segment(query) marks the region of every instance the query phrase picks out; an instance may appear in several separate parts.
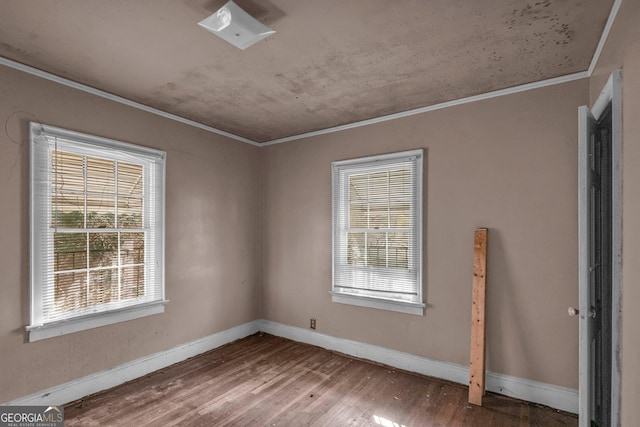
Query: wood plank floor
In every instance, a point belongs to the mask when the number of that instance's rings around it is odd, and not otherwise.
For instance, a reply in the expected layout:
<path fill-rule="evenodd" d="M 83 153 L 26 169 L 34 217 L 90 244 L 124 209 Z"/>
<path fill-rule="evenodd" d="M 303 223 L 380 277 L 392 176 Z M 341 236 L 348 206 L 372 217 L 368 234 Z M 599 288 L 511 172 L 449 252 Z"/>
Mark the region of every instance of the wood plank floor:
<path fill-rule="evenodd" d="M 533 404 L 488 393 L 481 408 L 467 404 L 467 387 L 360 360 L 315 347 L 262 333 L 258 333 L 125 384 L 65 405 L 65 426 L 76 426 L 367 426 L 413 427 L 421 426 L 578 426 L 576 416 Z"/>

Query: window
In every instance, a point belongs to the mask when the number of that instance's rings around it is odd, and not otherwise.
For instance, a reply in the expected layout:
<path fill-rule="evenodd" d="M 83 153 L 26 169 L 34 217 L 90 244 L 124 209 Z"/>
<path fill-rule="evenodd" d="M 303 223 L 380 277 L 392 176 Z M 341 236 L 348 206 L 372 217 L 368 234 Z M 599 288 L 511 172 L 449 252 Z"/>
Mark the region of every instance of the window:
<path fill-rule="evenodd" d="M 32 341 L 157 313 L 164 311 L 164 152 L 65 130 L 31 122 L 31 323 L 27 328 Z"/>
<path fill-rule="evenodd" d="M 337 302 L 423 315 L 424 306 L 422 298 L 422 150 L 410 151 L 351 160 L 333 162 L 332 167 L 333 217 L 333 281 L 332 300 Z"/>

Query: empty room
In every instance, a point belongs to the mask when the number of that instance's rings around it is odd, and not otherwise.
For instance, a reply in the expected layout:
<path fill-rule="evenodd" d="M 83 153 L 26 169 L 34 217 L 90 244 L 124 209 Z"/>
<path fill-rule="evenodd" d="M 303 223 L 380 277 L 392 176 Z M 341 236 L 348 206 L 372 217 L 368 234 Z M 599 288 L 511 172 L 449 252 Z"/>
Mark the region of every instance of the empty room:
<path fill-rule="evenodd" d="M 640 0 L 341 1 L 249 0 L 2 0 L 0 10 L 0 425 L 299 426 L 637 426 L 640 418 L 640 315 L 632 306 L 640 297 Z"/>

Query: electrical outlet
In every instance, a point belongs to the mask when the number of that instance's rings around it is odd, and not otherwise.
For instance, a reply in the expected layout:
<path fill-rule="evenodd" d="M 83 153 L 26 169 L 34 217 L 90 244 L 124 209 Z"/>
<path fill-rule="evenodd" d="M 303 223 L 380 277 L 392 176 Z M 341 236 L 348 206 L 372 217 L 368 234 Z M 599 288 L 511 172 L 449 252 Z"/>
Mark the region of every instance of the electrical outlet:
<path fill-rule="evenodd" d="M 315 318 L 311 318 L 310 321 L 310 328 L 312 329 L 316 329 L 316 320 Z"/>

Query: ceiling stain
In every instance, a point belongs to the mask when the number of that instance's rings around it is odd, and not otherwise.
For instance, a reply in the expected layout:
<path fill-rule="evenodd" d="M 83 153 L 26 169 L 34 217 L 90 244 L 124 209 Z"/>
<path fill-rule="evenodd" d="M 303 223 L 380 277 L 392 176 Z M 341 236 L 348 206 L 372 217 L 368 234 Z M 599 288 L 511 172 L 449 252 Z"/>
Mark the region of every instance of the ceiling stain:
<path fill-rule="evenodd" d="M 295 0 L 236 0 L 239 5 L 278 33 L 244 51 L 237 49 L 195 25 L 223 5 L 226 0 L 138 0 L 134 2 L 87 2 L 83 0 L 59 0 L 42 9 L 40 0 L 23 0 L 14 2 L 0 2 L 0 55 L 171 113 L 257 141 L 266 141 L 332 127 L 586 70 L 593 55 L 614 0 L 486 0 L 480 3 L 457 0 L 396 0 L 392 6 L 385 0 L 328 0 L 324 2 L 302 2 Z"/>

